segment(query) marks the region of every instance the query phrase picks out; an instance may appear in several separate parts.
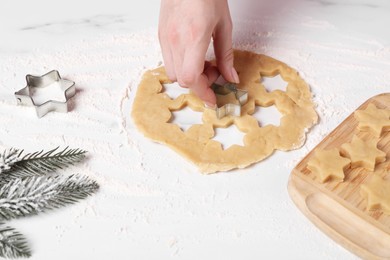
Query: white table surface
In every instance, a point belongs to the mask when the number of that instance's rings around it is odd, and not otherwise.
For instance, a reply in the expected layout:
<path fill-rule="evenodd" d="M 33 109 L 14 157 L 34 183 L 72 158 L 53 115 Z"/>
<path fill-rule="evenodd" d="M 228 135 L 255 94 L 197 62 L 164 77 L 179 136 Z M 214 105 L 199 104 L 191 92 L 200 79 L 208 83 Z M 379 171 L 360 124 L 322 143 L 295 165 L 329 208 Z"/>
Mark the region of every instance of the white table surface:
<path fill-rule="evenodd" d="M 102 187 L 97 194 L 78 204 L 37 216 L 15 220 L 8 223 L 26 235 L 33 250 L 33 259 L 294 259 L 357 259 L 352 254 L 331 240 L 308 221 L 294 205 L 287 192 L 288 177 L 295 164 L 361 103 L 370 97 L 390 90 L 390 1 L 358 0 L 230 1 L 234 25 L 234 46 L 238 48 L 266 54 L 285 62 L 299 71 L 312 88 L 321 122 L 309 132 L 307 142 L 301 149 L 290 152 L 276 152 L 268 159 L 249 168 L 206 176 L 200 174 L 194 166 L 166 147 L 153 143 L 142 136 L 135 128 L 128 114 L 137 85 L 144 70 L 158 66 L 162 61 L 157 35 L 159 0 L 137 1 L 126 0 L 95 1 L 3 0 L 0 9 L 0 148 L 17 147 L 31 151 L 58 146 L 80 147 L 89 151 L 89 159 L 83 164 L 67 169 L 65 173 L 82 173 L 98 181 Z M 52 69 L 58 69 L 62 76 L 76 81 L 78 93 L 71 103 L 73 108 L 69 114 L 52 113 L 41 119 L 37 119 L 32 108 L 16 107 L 13 92 L 25 86 L 25 74 L 43 74 Z"/>

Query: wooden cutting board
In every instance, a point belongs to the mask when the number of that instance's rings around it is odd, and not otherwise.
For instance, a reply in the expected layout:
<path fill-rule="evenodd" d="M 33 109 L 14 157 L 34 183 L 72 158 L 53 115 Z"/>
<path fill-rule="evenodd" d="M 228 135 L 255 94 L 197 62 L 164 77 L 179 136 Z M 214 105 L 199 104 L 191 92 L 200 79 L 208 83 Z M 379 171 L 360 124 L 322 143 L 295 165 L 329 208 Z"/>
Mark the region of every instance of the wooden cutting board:
<path fill-rule="evenodd" d="M 339 183 L 331 181 L 321 184 L 307 168 L 307 162 L 312 158 L 315 149 L 329 149 L 339 147 L 344 143 L 350 142 L 354 133 L 360 137 L 371 138 L 369 133 L 359 132 L 356 128 L 358 123 L 352 114 L 345 120 L 307 155 L 293 170 L 290 176 L 288 187 L 290 196 L 300 210 L 320 229 L 338 243 L 357 255 L 366 259 L 390 259 L 390 215 L 383 214 L 382 210 L 367 211 L 367 203 L 360 194 L 360 186 L 366 181 L 366 177 L 373 173 L 361 168 L 349 169 L 345 170 L 345 182 Z M 377 165 L 375 171 L 390 181 L 390 132 L 386 132 L 381 138 L 377 147 L 387 153 L 386 161 Z M 385 108 L 390 109 L 390 92 L 373 97 L 361 105 L 358 109 L 365 109 L 371 102 L 379 108 Z"/>

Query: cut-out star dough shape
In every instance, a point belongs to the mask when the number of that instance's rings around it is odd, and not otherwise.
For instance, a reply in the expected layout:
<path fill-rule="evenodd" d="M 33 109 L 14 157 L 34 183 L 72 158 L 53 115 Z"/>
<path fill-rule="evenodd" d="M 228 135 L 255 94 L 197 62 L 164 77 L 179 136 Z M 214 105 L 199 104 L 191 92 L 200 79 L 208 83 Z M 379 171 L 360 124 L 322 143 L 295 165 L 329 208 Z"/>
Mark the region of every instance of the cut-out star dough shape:
<path fill-rule="evenodd" d="M 376 137 L 380 137 L 383 133 L 390 130 L 390 110 L 386 109 L 381 109 L 377 108 L 374 104 L 369 104 L 367 108 L 363 110 L 359 110 L 355 111 L 354 116 L 357 121 L 358 119 L 358 129 L 361 131 L 371 131 Z"/>
<path fill-rule="evenodd" d="M 346 143 L 342 145 L 340 151 L 342 155 L 347 157 L 351 159 L 351 168 L 362 167 L 370 171 L 374 171 L 376 164 L 382 162 L 386 161 L 386 153 L 378 149 L 377 146 L 378 140 L 374 139 L 366 141 L 364 141 L 355 135 L 350 143 Z"/>
<path fill-rule="evenodd" d="M 369 210 L 382 209 L 385 214 L 390 214 L 390 181 L 387 181 L 381 178 L 380 176 L 373 174 L 370 179 L 368 183 L 361 185 L 360 193 L 367 201 L 367 209 Z"/>
<path fill-rule="evenodd" d="M 314 156 L 308 163 L 307 167 L 310 171 L 318 176 L 320 181 L 323 183 L 331 179 L 340 182 L 344 181 L 344 170 L 349 167 L 351 160 L 340 156 L 338 148 L 334 148 L 329 150 L 316 150 Z"/>

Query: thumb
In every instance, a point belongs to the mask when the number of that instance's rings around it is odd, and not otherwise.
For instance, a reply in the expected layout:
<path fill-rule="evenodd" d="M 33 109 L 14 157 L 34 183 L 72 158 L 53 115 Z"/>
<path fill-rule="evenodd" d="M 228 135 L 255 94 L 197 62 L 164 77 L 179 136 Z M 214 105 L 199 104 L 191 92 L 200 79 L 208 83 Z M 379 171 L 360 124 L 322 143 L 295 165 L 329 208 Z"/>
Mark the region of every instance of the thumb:
<path fill-rule="evenodd" d="M 196 87 L 191 88 L 191 89 L 199 98 L 205 102 L 206 106 L 210 108 L 214 108 L 216 105 L 216 96 L 214 92 L 209 86 L 209 79 L 206 74 L 202 74 L 199 78 L 198 83 L 197 81 Z"/>
<path fill-rule="evenodd" d="M 237 72 L 233 66 L 234 59 L 234 55 L 232 47 L 232 26 L 230 18 L 228 23 L 226 22 L 216 28 L 213 36 L 214 42 L 214 49 L 216 58 L 217 66 L 224 79 L 230 82 L 235 83 L 239 83 L 239 78 Z"/>

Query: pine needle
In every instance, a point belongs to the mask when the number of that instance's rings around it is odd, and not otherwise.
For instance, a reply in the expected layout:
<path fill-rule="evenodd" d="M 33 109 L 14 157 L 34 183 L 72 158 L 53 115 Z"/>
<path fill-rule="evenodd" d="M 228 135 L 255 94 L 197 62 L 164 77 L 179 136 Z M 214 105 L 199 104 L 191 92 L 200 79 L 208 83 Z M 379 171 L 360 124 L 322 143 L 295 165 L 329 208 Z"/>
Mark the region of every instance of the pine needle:
<path fill-rule="evenodd" d="M 0 156 L 0 221 L 7 220 L 24 216 L 34 215 L 44 211 L 61 207 L 78 201 L 85 198 L 98 190 L 99 187 L 97 183 L 87 177 L 78 175 L 71 175 L 65 176 L 52 173 L 81 161 L 85 158 L 86 151 L 79 149 L 70 149 L 67 147 L 59 152 L 58 147 L 47 152 L 42 151 L 22 155 L 24 150 L 19 150 L 12 148 L 3 152 Z M 0 257 L 13 258 L 32 256 L 25 239 L 20 233 L 0 222 Z"/>
<path fill-rule="evenodd" d="M 11 148 L 6 150 L 1 154 L 0 155 L 0 174 L 5 172 L 9 171 L 14 164 L 21 159 L 20 158 L 21 152 L 17 149 Z"/>
<path fill-rule="evenodd" d="M 23 150 L 18 155 L 18 159 L 7 171 L 0 175 L 1 177 L 0 182 L 2 183 L 7 182 L 11 179 L 16 178 L 20 178 L 34 176 L 40 176 L 44 175 L 48 173 L 55 172 L 56 170 L 65 168 L 81 161 L 85 158 L 86 151 L 79 149 L 69 149 L 68 147 L 58 152 L 59 147 L 58 147 L 47 152 L 42 151 L 27 154 L 22 157 Z"/>
<path fill-rule="evenodd" d="M 29 257 L 31 256 L 31 252 L 23 235 L 16 231 L 12 228 L 7 226 L 6 227 L 4 223 L 0 223 L 0 257 L 10 258 Z"/>
<path fill-rule="evenodd" d="M 0 187 L 0 220 L 7 220 L 23 216 L 34 215 L 40 212 L 61 207 L 70 204 L 74 203 L 88 196 L 97 191 L 99 187 L 97 183 L 85 176 L 75 175 L 64 176 L 60 175 L 50 175 L 46 176 L 36 176 L 14 179 Z"/>

